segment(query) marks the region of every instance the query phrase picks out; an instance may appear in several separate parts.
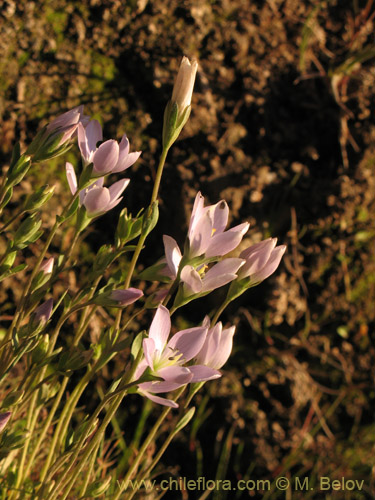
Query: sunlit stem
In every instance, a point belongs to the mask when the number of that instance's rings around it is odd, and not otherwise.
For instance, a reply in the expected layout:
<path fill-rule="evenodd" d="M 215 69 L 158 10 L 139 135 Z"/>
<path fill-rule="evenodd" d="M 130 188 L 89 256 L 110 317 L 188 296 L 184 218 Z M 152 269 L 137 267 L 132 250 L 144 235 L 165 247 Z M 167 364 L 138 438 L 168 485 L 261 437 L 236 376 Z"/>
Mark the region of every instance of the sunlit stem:
<path fill-rule="evenodd" d="M 127 486 L 129 481 L 133 474 L 137 469 L 143 457 L 149 446 L 154 439 L 159 428 L 172 408 L 170 407 L 165 407 L 145 440 L 136 457 L 134 461 L 128 471 L 125 477 L 121 483 L 118 490 L 113 499 L 114 500 L 119 500 L 123 491 Z M 185 390 L 185 386 L 184 386 L 177 390 L 174 399 L 177 400 L 183 392 Z M 132 498 L 132 493 L 131 495 L 128 499 Z"/>
<path fill-rule="evenodd" d="M 170 148 L 165 148 L 162 152 L 159 162 L 156 175 L 150 203 L 147 214 L 149 217 L 151 210 L 153 204 L 157 199 L 163 170 L 168 152 Z M 129 288 L 134 271 L 140 254 L 147 236 L 146 234 L 140 236 L 135 250 L 131 260 L 124 285 L 125 289 Z M 116 315 L 115 326 L 115 331 L 119 328 L 121 320 L 122 312 L 120 308 Z"/>

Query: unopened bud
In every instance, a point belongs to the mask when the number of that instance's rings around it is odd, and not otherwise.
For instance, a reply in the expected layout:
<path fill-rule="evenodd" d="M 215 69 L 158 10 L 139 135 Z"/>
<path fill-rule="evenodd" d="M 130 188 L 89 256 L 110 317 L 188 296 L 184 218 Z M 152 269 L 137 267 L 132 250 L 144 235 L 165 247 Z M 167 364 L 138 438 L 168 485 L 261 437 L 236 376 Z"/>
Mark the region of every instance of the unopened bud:
<path fill-rule="evenodd" d="M 11 416 L 11 412 L 0 413 L 0 433 L 4 429 L 9 420 Z"/>
<path fill-rule="evenodd" d="M 50 187 L 47 185 L 40 188 L 34 193 L 29 197 L 25 204 L 24 209 L 27 211 L 32 211 L 38 209 L 52 197 L 55 188 L 54 186 Z"/>
<path fill-rule="evenodd" d="M 39 306 L 38 307 L 35 311 L 35 315 L 34 320 L 37 323 L 42 323 L 42 324 L 46 323 L 49 319 L 52 313 L 53 307 L 53 301 L 52 299 L 48 299 L 48 300 Z"/>
<path fill-rule="evenodd" d="M 190 115 L 192 94 L 198 65 L 197 61 L 193 60 L 191 64 L 189 60 L 185 55 L 181 62 L 174 86 L 171 99 L 167 104 L 164 115 L 163 134 L 163 148 L 168 150 L 178 137 L 183 127 L 186 123 Z"/>

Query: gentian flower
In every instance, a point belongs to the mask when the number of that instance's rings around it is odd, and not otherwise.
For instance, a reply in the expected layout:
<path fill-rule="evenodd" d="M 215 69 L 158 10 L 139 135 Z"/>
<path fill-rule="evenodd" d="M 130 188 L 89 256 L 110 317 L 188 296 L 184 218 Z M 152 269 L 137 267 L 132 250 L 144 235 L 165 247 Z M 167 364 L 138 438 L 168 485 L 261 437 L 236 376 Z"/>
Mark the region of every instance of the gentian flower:
<path fill-rule="evenodd" d="M 173 401 L 155 395 L 172 391 L 188 383 L 197 382 L 219 377 L 220 373 L 209 367 L 194 371 L 191 366 L 183 366 L 197 355 L 203 346 L 208 330 L 206 326 L 192 328 L 180 331 L 168 341 L 171 325 L 169 310 L 160 304 L 157 310 L 150 327 L 148 338 L 143 340 L 144 359 L 139 364 L 135 373 L 136 380 L 148 369 L 152 375 L 162 378 L 163 381 L 144 382 L 139 384 L 138 388 L 139 392 L 158 404 L 174 407 L 179 406 Z"/>
<path fill-rule="evenodd" d="M 194 59 L 190 64 L 189 59 L 184 56 L 181 62 L 180 67 L 174 85 L 171 99 L 168 103 L 165 110 L 162 136 L 164 149 L 169 149 L 172 144 L 176 140 L 189 117 L 191 109 L 191 101 L 198 64 Z"/>
<path fill-rule="evenodd" d="M 171 102 L 177 104 L 179 113 L 182 114 L 188 106 L 190 106 L 196 75 L 198 64 L 196 60 L 194 60 L 190 63 L 189 59 L 185 56 L 182 59 L 178 73 L 174 84 Z"/>
<path fill-rule="evenodd" d="M 88 117 L 83 114 L 83 105 L 75 108 L 62 114 L 49 123 L 46 130 L 50 137 L 53 135 L 56 136 L 59 134 L 62 134 L 60 141 L 58 145 L 59 146 L 63 144 L 69 140 L 76 133 L 77 129 L 79 123 L 87 123 Z"/>
<path fill-rule="evenodd" d="M 108 188 L 103 187 L 104 182 L 104 178 L 101 177 L 88 187 L 80 191 L 79 196 L 81 205 L 85 206 L 89 217 L 95 217 L 104 213 L 110 210 L 120 203 L 122 199 L 121 195 L 129 183 L 131 179 L 122 179 L 116 182 Z M 69 186 L 73 196 L 77 190 L 77 181 L 73 165 L 68 162 L 66 164 L 66 173 Z"/>
<path fill-rule="evenodd" d="M 247 249 L 241 252 L 240 257 L 246 260 L 245 264 L 241 268 L 238 273 L 238 279 L 241 280 L 248 277 L 251 283 L 255 284 L 259 283 L 274 273 L 277 268 L 286 249 L 285 245 L 276 246 L 277 238 L 269 238 L 251 246 Z"/>
<path fill-rule="evenodd" d="M 197 364 L 204 365 L 216 369 L 220 369 L 225 364 L 229 357 L 233 346 L 233 338 L 235 331 L 235 326 L 225 329 L 222 328 L 222 323 L 220 322 L 213 327 L 209 329 L 204 343 L 202 348 L 196 357 L 195 360 Z M 207 315 L 202 325 L 210 326 L 210 322 Z"/>
<path fill-rule="evenodd" d="M 121 172 L 133 165 L 139 157 L 142 152 L 137 152 L 129 153 L 129 141 L 124 133 L 119 145 L 116 140 L 108 140 L 104 142 L 97 148 L 97 143 L 103 140 L 102 130 L 98 120 L 91 120 L 85 129 L 82 124 L 78 124 L 78 144 L 83 158 L 86 164 L 93 163 L 93 174 L 96 176 L 102 176 L 111 173 Z"/>
<path fill-rule="evenodd" d="M 194 203 L 189 226 L 188 235 L 190 245 L 189 252 L 189 257 L 191 258 L 205 254 L 205 257 L 216 257 L 225 255 L 233 250 L 238 246 L 249 227 L 249 223 L 242 223 L 226 231 L 225 230 L 228 221 L 229 209 L 227 203 L 223 200 L 214 205 L 204 206 L 204 198 L 199 191 Z"/>

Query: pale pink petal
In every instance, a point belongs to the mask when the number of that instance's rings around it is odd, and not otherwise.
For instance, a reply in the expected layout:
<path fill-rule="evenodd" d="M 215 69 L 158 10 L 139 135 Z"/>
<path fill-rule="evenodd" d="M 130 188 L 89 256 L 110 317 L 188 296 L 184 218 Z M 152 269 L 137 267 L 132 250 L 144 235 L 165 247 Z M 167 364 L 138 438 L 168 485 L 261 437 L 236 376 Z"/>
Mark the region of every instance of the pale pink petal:
<path fill-rule="evenodd" d="M 74 168 L 72 164 L 68 162 L 66 162 L 66 175 L 69 187 L 72 194 L 73 196 L 76 192 L 78 187 L 77 180 Z"/>
<path fill-rule="evenodd" d="M 128 185 L 130 183 L 130 179 L 125 178 L 118 181 L 113 184 L 108 188 L 109 190 L 111 201 L 113 201 L 117 199 L 122 193 Z"/>
<path fill-rule="evenodd" d="M 222 323 L 218 322 L 215 326 L 208 331 L 205 342 L 202 348 L 196 357 L 197 363 L 210 366 L 210 361 L 215 354 L 219 346 L 221 336 L 222 328 Z"/>
<path fill-rule="evenodd" d="M 116 165 L 112 171 L 112 173 L 121 172 L 125 170 L 131 166 L 137 161 L 140 156 L 142 152 L 143 151 L 139 151 L 137 152 L 133 152 L 126 155 L 127 156 L 120 161 L 119 159 Z"/>
<path fill-rule="evenodd" d="M 159 305 L 156 312 L 150 327 L 149 334 L 149 338 L 153 339 L 155 343 L 155 348 L 161 352 L 162 352 L 167 342 L 167 341 L 171 327 L 171 323 L 169 311 L 163 305 Z"/>
<path fill-rule="evenodd" d="M 286 245 L 280 245 L 273 250 L 271 254 L 270 258 L 264 268 L 250 277 L 253 282 L 258 282 L 262 281 L 271 275 L 276 270 L 280 263 L 282 257 L 286 250 Z"/>
<path fill-rule="evenodd" d="M 106 188 L 95 187 L 89 190 L 88 190 L 84 198 L 83 203 L 89 215 L 93 215 L 102 213 L 106 211 L 110 201 L 110 197 L 109 190 Z"/>
<path fill-rule="evenodd" d="M 181 385 L 189 383 L 191 379 L 191 373 L 188 368 L 177 365 L 172 365 L 158 370 L 157 375 L 163 378 L 167 382 L 169 382 Z M 160 385 L 159 388 L 160 390 Z"/>
<path fill-rule="evenodd" d="M 245 264 L 246 260 L 239 258 L 227 258 L 217 263 L 206 273 L 204 277 L 204 281 L 209 280 L 214 277 L 216 277 L 222 274 L 226 274 L 230 273 L 232 274 L 236 273 L 241 266 Z"/>
<path fill-rule="evenodd" d="M 267 238 L 267 239 L 252 245 L 246 249 L 241 252 L 240 257 L 241 258 L 247 259 L 254 253 L 260 251 L 262 251 L 266 248 L 270 248 L 270 252 L 275 247 L 277 242 L 277 238 Z"/>
<path fill-rule="evenodd" d="M 269 259 L 274 248 L 276 244 L 277 238 L 270 238 L 266 240 L 257 244 L 242 252 L 240 256 L 246 259 L 246 263 L 242 268 L 239 274 L 240 278 L 246 277 L 254 274 L 264 268 Z"/>
<path fill-rule="evenodd" d="M 204 198 L 200 192 L 198 192 L 195 199 L 191 215 L 188 233 L 189 238 L 191 237 L 195 227 L 196 223 L 200 218 L 202 216 L 202 212 L 204 207 Z"/>
<path fill-rule="evenodd" d="M 228 222 L 229 210 L 227 203 L 223 200 L 212 207 L 212 211 L 213 229 L 215 230 L 215 234 L 219 234 L 223 232 Z"/>
<path fill-rule="evenodd" d="M 193 377 L 190 383 L 206 381 L 211 380 L 213 380 L 221 377 L 222 375 L 220 372 L 210 367 L 202 365 L 191 365 L 193 366 L 189 366 L 189 370 L 193 373 Z"/>
<path fill-rule="evenodd" d="M 155 403 L 165 406 L 173 407 L 174 408 L 178 408 L 178 404 L 173 401 L 169 399 L 156 396 L 144 390 L 140 390 L 139 392 Z"/>
<path fill-rule="evenodd" d="M 143 343 L 142 344 L 145 358 L 148 366 L 152 369 L 153 369 L 153 361 L 156 349 L 154 340 L 151 338 L 145 338 L 147 339 L 143 339 Z"/>
<path fill-rule="evenodd" d="M 207 212 L 199 219 L 195 225 L 191 235 L 190 236 L 190 246 L 189 253 L 190 257 L 200 256 L 198 255 L 206 254 L 206 250 L 210 243 L 213 228 L 212 225 L 212 221 L 209 213 Z"/>
<path fill-rule="evenodd" d="M 178 269 L 180 262 L 182 258 L 181 252 L 177 243 L 173 238 L 167 235 L 163 235 L 163 240 L 165 252 L 165 255 L 168 267 L 172 274 L 173 274 L 174 279 L 177 275 Z"/>
<path fill-rule="evenodd" d="M 233 346 L 233 338 L 235 331 L 235 326 L 221 331 L 219 335 L 217 335 L 218 341 L 215 339 L 211 339 L 214 341 L 214 345 L 216 345 L 216 349 L 210 352 L 210 358 L 207 364 L 211 367 L 216 369 L 220 369 L 224 365 L 228 359 L 231 353 Z"/>
<path fill-rule="evenodd" d="M 207 332 L 207 328 L 201 327 L 196 327 L 184 330 L 183 330 L 176 333 L 167 344 L 167 348 L 172 349 L 177 349 L 183 356 L 184 361 L 188 361 L 197 355 L 202 348 L 206 338 Z"/>
<path fill-rule="evenodd" d="M 189 369 L 185 367 L 186 374 L 187 374 L 185 383 L 178 383 L 170 381 L 163 381 L 145 382 L 138 385 L 140 389 L 149 391 L 153 393 L 160 393 L 173 391 L 190 382 L 193 376 Z"/>
<path fill-rule="evenodd" d="M 235 249 L 239 245 L 244 235 L 240 232 L 227 231 L 220 234 L 214 234 L 211 239 L 204 253 L 206 257 L 212 257 L 223 256 Z"/>
<path fill-rule="evenodd" d="M 204 278 L 202 284 L 202 292 L 208 292 L 214 290 L 223 286 L 227 284 L 237 278 L 237 275 L 232 273 L 225 273 L 227 274 L 222 274 L 218 276 L 213 276 L 208 279 Z"/>
<path fill-rule="evenodd" d="M 92 160 L 94 164 L 93 172 L 96 174 L 106 174 L 111 172 L 114 168 L 118 160 L 119 150 L 119 146 L 117 141 L 112 140 L 108 140 L 100 145 L 94 154 Z"/>
<path fill-rule="evenodd" d="M 108 211 L 114 208 L 115 207 L 122 201 L 123 197 L 121 197 L 119 198 L 114 200 L 109 203 L 106 209 L 106 211 Z"/>
<path fill-rule="evenodd" d="M 188 265 L 183 267 L 180 277 L 181 277 L 181 281 L 194 293 L 199 293 L 202 289 L 202 281 L 199 274 L 192 266 Z"/>
<path fill-rule="evenodd" d="M 229 229 L 228 232 L 235 232 L 239 233 L 243 236 L 248 230 L 250 226 L 251 225 L 247 222 L 245 222 L 233 227 L 234 228 Z"/>

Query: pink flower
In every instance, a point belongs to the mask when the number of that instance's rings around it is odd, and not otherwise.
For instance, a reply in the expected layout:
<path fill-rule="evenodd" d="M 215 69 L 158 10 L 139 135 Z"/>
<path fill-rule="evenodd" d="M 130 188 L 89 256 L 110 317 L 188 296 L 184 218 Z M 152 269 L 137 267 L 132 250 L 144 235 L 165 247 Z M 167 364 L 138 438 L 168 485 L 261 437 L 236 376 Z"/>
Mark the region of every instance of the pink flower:
<path fill-rule="evenodd" d="M 61 145 L 68 141 L 74 134 L 76 131 L 79 123 L 88 121 L 86 120 L 89 118 L 83 115 L 83 107 L 82 105 L 64 113 L 53 120 L 47 127 L 47 132 L 50 134 L 63 134 L 60 141 L 59 145 Z"/>
<path fill-rule="evenodd" d="M 213 369 L 206 367 L 202 370 L 192 370 L 192 366 L 183 366 L 197 355 L 202 348 L 207 334 L 207 326 L 186 329 L 178 332 L 168 341 L 171 327 L 170 313 L 164 306 L 160 305 L 157 310 L 150 327 L 148 338 L 143 340 L 144 358 L 137 367 L 135 375 L 136 380 L 148 369 L 153 376 L 161 377 L 164 381 L 146 382 L 140 383 L 138 387 L 140 393 L 144 395 L 156 403 L 174 407 L 178 406 L 174 401 L 154 395 L 156 394 L 170 392 L 188 383 L 201 381 L 219 377 L 220 373 Z"/>
<path fill-rule="evenodd" d="M 190 241 L 189 257 L 191 258 L 202 255 L 206 257 L 213 257 L 222 256 L 232 251 L 238 246 L 249 227 L 249 223 L 243 223 L 226 231 L 225 230 L 228 220 L 229 211 L 227 203 L 223 200 L 214 205 L 204 207 L 204 198 L 199 191 L 193 206 L 188 233 L 189 243 Z"/>
<path fill-rule="evenodd" d="M 196 357 L 195 360 L 198 364 L 204 365 L 216 369 L 220 369 L 225 364 L 229 357 L 233 346 L 233 338 L 235 331 L 235 326 L 223 330 L 221 321 L 213 327 L 209 329 L 205 341 L 201 350 Z M 207 316 L 202 324 L 209 326 L 210 322 Z"/>
<path fill-rule="evenodd" d="M 282 257 L 286 250 L 286 246 L 284 245 L 276 246 L 277 238 L 269 238 L 251 246 L 247 249 L 241 252 L 240 257 L 246 260 L 245 264 L 241 268 L 238 273 L 238 278 L 241 279 L 249 277 L 252 283 L 259 283 L 274 273 L 280 263 Z"/>
<path fill-rule="evenodd" d="M 190 106 L 195 80 L 198 64 L 196 60 L 194 60 L 190 63 L 189 59 L 185 56 L 182 59 L 178 73 L 174 84 L 171 102 L 175 102 L 178 106 L 178 110 L 181 115 L 187 106 Z"/>
<path fill-rule="evenodd" d="M 120 203 L 122 199 L 121 195 L 129 183 L 131 179 L 122 179 L 116 182 L 108 188 L 103 187 L 104 181 L 104 177 L 101 177 L 88 187 L 80 191 L 79 196 L 80 200 L 80 204 L 85 206 L 87 213 L 90 217 L 95 217 L 104 213 L 110 210 Z M 73 195 L 77 190 L 77 181 L 73 165 L 67 162 L 66 165 L 66 173 L 69 186 Z"/>
<path fill-rule="evenodd" d="M 124 133 L 119 145 L 116 140 L 108 140 L 104 142 L 97 148 L 97 143 L 103 140 L 102 131 L 100 124 L 97 120 L 91 120 L 85 129 L 82 124 L 78 124 L 78 143 L 82 156 L 87 164 L 93 163 L 93 174 L 96 176 L 102 176 L 111 173 L 121 172 L 128 168 L 135 163 L 142 152 L 137 152 L 129 153 L 129 141 Z"/>

